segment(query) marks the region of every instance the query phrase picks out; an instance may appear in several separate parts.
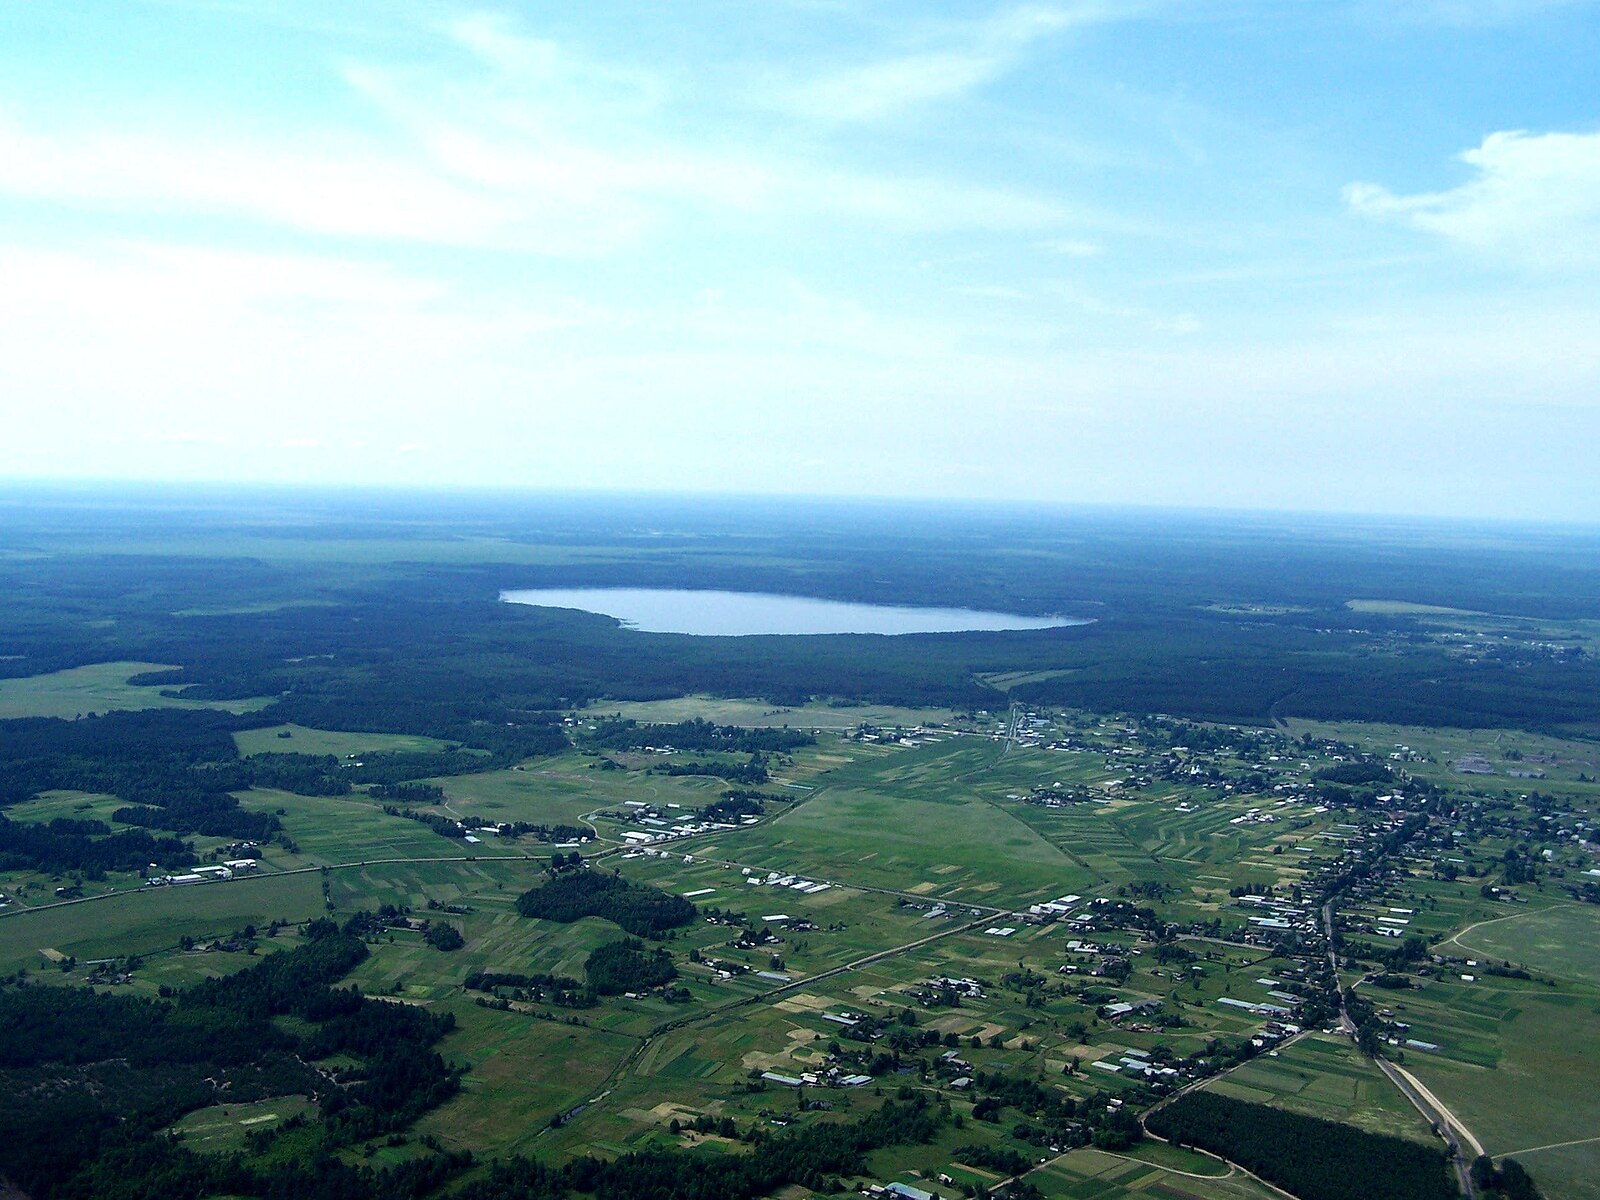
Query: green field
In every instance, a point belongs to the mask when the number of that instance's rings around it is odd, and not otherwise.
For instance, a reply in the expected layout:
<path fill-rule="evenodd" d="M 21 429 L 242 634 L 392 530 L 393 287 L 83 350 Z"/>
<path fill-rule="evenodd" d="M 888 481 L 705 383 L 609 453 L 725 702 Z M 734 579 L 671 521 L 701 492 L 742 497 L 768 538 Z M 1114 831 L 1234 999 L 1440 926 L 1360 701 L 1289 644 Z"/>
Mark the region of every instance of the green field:
<path fill-rule="evenodd" d="M 1404 1095 L 1342 1037 L 1317 1034 L 1302 1038 L 1273 1056 L 1260 1056 L 1208 1086 L 1221 1094 L 1274 1106 L 1327 1120 L 1349 1123 L 1372 1132 L 1406 1137 L 1432 1144 L 1436 1141 L 1431 1129 Z"/>
<path fill-rule="evenodd" d="M 1581 904 L 1563 904 L 1541 909 L 1525 909 L 1480 923 L 1445 941 L 1441 949 L 1510 961 L 1538 972 L 1600 986 L 1600 907 Z"/>
<path fill-rule="evenodd" d="M 344 864 L 364 860 L 391 859 L 462 858 L 476 849 L 460 839 L 443 838 L 421 823 L 383 813 L 381 803 L 358 791 L 343 797 L 309 797 L 281 791 L 256 789 L 244 794 L 246 806 L 277 813 L 299 853 L 290 854 L 272 845 L 263 851 L 267 862 L 287 868 Z M 504 853 L 490 845 L 482 848 L 486 855 Z"/>
<path fill-rule="evenodd" d="M 868 704 L 833 705 L 815 702 L 791 706 L 775 706 L 765 701 L 695 695 L 666 700 L 623 702 L 603 702 L 579 713 L 580 717 L 614 713 L 643 722 L 673 723 L 696 718 L 718 723 L 752 727 L 774 726 L 803 729 L 846 730 L 865 724 L 880 727 L 912 727 L 949 721 L 953 715 L 950 710 L 914 708 Z"/>
<path fill-rule="evenodd" d="M 191 886 L 127 891 L 105 898 L 0 915 L 0 970 L 37 969 L 45 965 L 40 952 L 48 948 L 84 961 L 117 956 L 148 954 L 175 946 L 182 936 L 198 938 L 231 933 L 248 924 L 264 926 L 277 918 L 297 923 L 318 915 L 323 905 L 320 877 L 314 871 L 289 875 L 266 875 Z"/>
<path fill-rule="evenodd" d="M 1600 1145 L 1595 1128 L 1593 1063 L 1600 1060 L 1600 994 L 1587 990 L 1550 989 L 1528 984 L 1500 989 L 1458 983 L 1430 984 L 1420 1000 L 1408 1000 L 1406 1007 L 1418 1037 L 1442 1044 L 1445 1053 L 1408 1055 L 1406 1066 L 1465 1122 L 1492 1156 L 1512 1155 L 1525 1164 L 1547 1196 L 1570 1200 L 1593 1200 L 1600 1195 Z M 1546 1151 L 1532 1149 L 1567 1142 L 1585 1143 Z"/>
<path fill-rule="evenodd" d="M 277 725 L 235 733 L 234 739 L 240 753 L 247 756 L 264 753 L 294 753 L 312 755 L 334 755 L 341 758 L 366 753 L 409 751 L 443 751 L 448 744 L 437 739 L 411 735 L 337 732 L 310 728 L 297 725 Z"/>
<path fill-rule="evenodd" d="M 777 761 L 763 822 L 647 849 L 618 847 L 630 801 L 691 813 L 728 789 L 720 778 L 651 774 L 655 755 L 617 753 L 624 770 L 597 770 L 600 757 L 577 750 L 475 775 L 437 778 L 445 799 L 422 809 L 448 817 L 590 825 L 593 866 L 774 925 L 773 945 L 735 947 L 736 929 L 697 920 L 666 939 L 688 996 L 677 1003 L 652 995 L 566 1011 L 527 1001 L 508 1011 L 483 1006 L 461 985 L 474 968 L 582 976 L 586 958 L 621 932 L 595 917 L 564 924 L 519 917 L 515 897 L 544 880 L 552 848 L 531 838 L 467 842 L 390 813 L 363 790 L 332 798 L 257 789 L 240 794 L 245 807 L 278 813 L 288 842 L 263 845 L 263 877 L 185 888 L 154 889 L 0 916 L 0 968 L 46 969 L 43 948 L 85 960 L 137 952 L 148 957 L 131 987 L 142 995 L 244 965 L 244 954 L 180 952 L 177 941 L 330 912 L 338 919 L 385 904 L 458 927 L 466 945 L 444 954 L 408 928 L 382 932 L 348 980 L 367 993 L 453 1013 L 459 1024 L 438 1049 L 468 1070 L 458 1095 L 415 1126 L 453 1149 L 561 1157 L 677 1144 L 731 1150 L 718 1139 L 669 1134 L 668 1122 L 707 1113 L 748 1127 L 794 1116 L 791 1090 L 749 1086 L 751 1072 L 821 1069 L 840 1030 L 825 1014 L 918 1008 L 917 991 L 938 975 L 976 976 L 985 994 L 920 1014 L 931 1029 L 955 1036 L 975 1070 L 1047 1078 L 1069 1095 L 1149 1099 L 1136 1077 L 1104 1069 L 1129 1051 L 1205 1054 L 1212 1040 L 1250 1037 L 1261 1021 L 1221 998 L 1268 1000 L 1268 979 L 1294 964 L 1271 948 L 1185 937 L 1193 961 L 1166 967 L 1132 929 L 1095 935 L 1131 965 L 1116 998 L 1159 1001 L 1180 1020 L 1165 1028 L 1114 1023 L 1077 995 L 1096 959 L 1066 950 L 1067 931 L 1000 915 L 1069 892 L 1085 897 L 1149 896 L 1168 921 L 1245 921 L 1228 888 L 1247 882 L 1291 889 L 1336 854 L 1365 817 L 1141 775 L 1106 722 L 1077 722 L 1088 744 L 1061 751 L 942 732 L 874 744 L 832 734 Z M 1440 1052 L 1406 1051 L 1407 1064 L 1497 1153 L 1522 1157 L 1550 1196 L 1600 1200 L 1580 1182 L 1596 1166 L 1594 1144 L 1574 1146 L 1592 1112 L 1579 1044 L 1600 1043 L 1592 985 L 1600 976 L 1600 911 L 1534 891 L 1526 908 L 1484 898 L 1472 879 L 1436 880 L 1421 869 L 1347 911 L 1369 921 L 1394 904 L 1414 909 L 1411 929 L 1435 941 L 1478 923 L 1440 949 L 1522 963 L 1559 983 L 1434 979 L 1417 991 L 1371 994 Z M 1311 1034 L 1212 1083 L 1222 1093 L 1425 1141 L 1433 1135 L 1399 1093 L 1341 1039 Z M 1123 1156 L 1075 1150 L 1032 1173 L 1047 1196 L 1257 1200 L 1269 1191 L 1208 1157 L 1150 1142 Z M 997 1127 L 946 1128 L 932 1146 L 888 1147 L 870 1156 L 873 1177 L 992 1184 L 994 1177 L 954 1161 L 953 1149 L 976 1138 L 1038 1155 L 1012 1135 L 1009 1115 Z M 435 740 L 278 726 L 235 735 L 241 752 L 349 754 L 440 748 Z M 849 714 L 848 724 L 906 714 L 693 699 L 625 707 L 629 715 L 742 721 Z M 181 1130 L 197 1149 L 228 1149 L 294 1100 L 191 1113 Z M 13 818 L 110 817 L 115 797 L 59 790 L 15 806 Z M 857 1115 L 880 1101 L 870 1088 L 827 1090 L 831 1120 Z M 1028 802 L 1030 791 L 1079 788 L 1096 799 L 1057 808 Z M 763 881 L 769 870 L 832 884 L 817 894 Z M 58 881 L 21 875 L 20 903 L 40 903 Z M 917 1083 L 967 1113 L 973 1100 L 931 1076 Z M 1482 734 L 1448 734 L 1428 746 L 1442 755 Z M 372 1145 L 374 1161 L 388 1163 L 414 1150 Z M 1374 954 L 1377 937 L 1351 935 L 1352 952 Z M 1045 981 L 1031 994 L 1008 978 L 1018 971 Z M 85 881 L 85 890 L 134 887 L 136 880 Z M 691 952 L 743 973 L 723 978 Z M 985 934 L 988 924 L 1018 926 L 1008 938 Z M 1242 820 L 1272 804 L 1272 823 Z M 217 842 L 196 838 L 198 858 Z M 287 933 L 261 951 L 295 943 Z"/>
<path fill-rule="evenodd" d="M 85 820 L 94 819 L 109 821 L 116 810 L 126 806 L 126 802 L 114 796 L 73 791 L 50 791 L 41 793 L 32 799 L 6 809 L 9 819 L 44 822 L 60 818 Z"/>
<path fill-rule="evenodd" d="M 970 780 L 986 771 L 999 753 L 995 745 L 953 739 L 884 757 L 872 753 L 819 777 L 820 789 L 810 799 L 779 819 L 748 830 L 722 835 L 707 844 L 707 852 L 754 866 L 812 872 L 824 878 L 1002 905 L 1053 896 L 1084 887 L 1093 877 L 1081 864 L 1008 811 L 979 797 Z"/>
<path fill-rule="evenodd" d="M 628 800 L 696 809 L 717 799 L 726 786 L 722 781 L 706 777 L 647 775 L 644 770 L 604 771 L 593 769 L 599 760 L 572 753 L 503 770 L 431 780 L 445 790 L 452 814 L 483 817 L 488 820 L 578 824 L 597 809 L 621 809 Z"/>
<path fill-rule="evenodd" d="M 261 1131 L 270 1131 L 297 1116 L 314 1116 L 318 1108 L 313 1101 L 304 1096 L 284 1096 L 249 1103 L 220 1105 L 200 1109 L 190 1113 L 171 1127 L 188 1149 L 217 1153 L 228 1153 L 244 1150 L 247 1133 Z"/>
<path fill-rule="evenodd" d="M 166 664 L 124 661 L 99 663 L 41 675 L 0 679 L 0 720 L 27 717 L 53 717 L 69 719 L 92 713 L 159 708 L 213 708 L 242 713 L 266 706 L 266 699 L 220 702 L 193 701 L 161 695 L 166 686 L 134 686 L 129 679 L 142 673 L 172 669 Z"/>
<path fill-rule="evenodd" d="M 1190 1158 L 1201 1160 L 1177 1169 L 1132 1157 L 1087 1148 L 1074 1151 L 1029 1175 L 1028 1179 L 1052 1200 L 1129 1200 L 1146 1197 L 1161 1197 L 1167 1200 L 1279 1200 L 1283 1194 L 1237 1171 L 1215 1178 L 1215 1164 L 1195 1154 Z"/>
<path fill-rule="evenodd" d="M 1590 804 L 1600 799 L 1600 749 L 1591 738 L 1566 738 L 1520 729 L 1453 729 L 1367 723 L 1328 723 L 1291 718 L 1285 723 L 1290 733 L 1345 739 L 1385 758 L 1402 745 L 1414 755 L 1404 762 L 1406 769 L 1437 784 L 1486 793 L 1518 794 L 1559 784 L 1561 792 Z M 1495 775 L 1464 775 L 1452 769 L 1454 763 L 1467 754 L 1482 754 L 1495 770 Z M 1510 771 L 1531 769 L 1544 773 L 1546 780 L 1533 780 L 1511 776 Z"/>

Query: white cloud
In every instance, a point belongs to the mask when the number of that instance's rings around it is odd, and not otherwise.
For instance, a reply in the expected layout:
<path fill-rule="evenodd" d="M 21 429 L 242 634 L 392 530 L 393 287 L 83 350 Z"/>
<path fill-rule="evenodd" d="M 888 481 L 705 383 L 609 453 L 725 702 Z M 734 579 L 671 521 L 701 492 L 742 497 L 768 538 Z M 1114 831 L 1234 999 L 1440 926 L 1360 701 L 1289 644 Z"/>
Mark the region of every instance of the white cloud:
<path fill-rule="evenodd" d="M 1434 234 L 1484 255 L 1536 268 L 1592 267 L 1600 264 L 1600 132 L 1530 134 L 1521 130 L 1489 134 L 1481 145 L 1458 156 L 1475 171 L 1475 177 L 1458 187 L 1440 192 L 1399 195 L 1376 183 L 1354 183 L 1345 188 L 1345 201 L 1354 212 L 1373 219 L 1394 221 Z"/>
<path fill-rule="evenodd" d="M 14 121 L 0 122 L 0 191 L 14 196 L 61 201 L 90 208 L 158 215 L 205 213 L 243 216 L 317 234 L 421 239 L 466 244 L 480 243 L 512 217 L 502 200 L 469 190 L 412 163 L 361 144 L 294 145 L 202 136 L 183 130 L 137 133 L 41 133 L 23 129 Z"/>

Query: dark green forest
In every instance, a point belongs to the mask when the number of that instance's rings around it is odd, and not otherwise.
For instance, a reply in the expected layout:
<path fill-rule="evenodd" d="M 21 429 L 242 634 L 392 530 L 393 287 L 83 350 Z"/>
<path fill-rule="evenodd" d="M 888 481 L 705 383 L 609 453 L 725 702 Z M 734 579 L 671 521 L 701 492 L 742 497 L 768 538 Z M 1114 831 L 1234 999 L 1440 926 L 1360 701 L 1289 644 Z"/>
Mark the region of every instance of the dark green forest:
<path fill-rule="evenodd" d="M 1441 1149 L 1400 1138 L 1371 1134 L 1357 1128 L 1204 1091 L 1191 1091 L 1145 1117 L 1148 1130 L 1176 1144 L 1197 1147 L 1223 1156 L 1305 1200 L 1367 1200 L 1378 1195 L 1395 1200 L 1451 1200 L 1457 1193 Z"/>
<path fill-rule="evenodd" d="M 1176 514 L 753 503 L 733 509 L 612 499 L 287 495 L 222 497 L 203 507 L 158 492 L 111 511 L 75 494 L 52 502 L 0 494 L 0 678 L 120 659 L 177 665 L 148 679 L 201 699 L 273 698 L 272 719 L 330 728 L 424 734 L 501 757 L 560 748 L 548 711 L 593 700 L 656 698 L 697 691 L 791 703 L 813 697 L 991 708 L 1007 699 L 986 677 L 1026 671 L 1009 695 L 1022 700 L 1258 724 L 1282 715 L 1456 725 L 1591 726 L 1600 659 L 1583 637 L 1536 638 L 1540 622 L 1600 618 L 1600 540 L 1590 531 Z M 1093 618 L 1091 625 L 1006 633 L 882 636 L 698 638 L 624 630 L 607 617 L 499 603 L 501 589 L 560 585 L 727 588 L 899 604 L 950 605 Z M 1499 613 L 1513 637 L 1470 657 L 1428 636 L 1414 617 L 1346 608 L 1361 597 Z M 408 560 L 406 540 L 492 538 L 477 562 Z M 239 528 L 264 505 L 280 516 L 273 557 L 257 557 Z M 343 563 L 319 550 L 335 538 L 394 548 L 384 562 Z M 169 553 L 106 553 L 103 545 L 120 537 L 133 547 L 160 538 Z M 549 566 L 515 562 L 525 547 L 539 547 Z M 305 544 L 304 559 L 283 558 L 282 539 Z M 413 778 L 448 772 L 402 766 Z"/>
<path fill-rule="evenodd" d="M 155 1134 L 185 1112 L 227 1099 L 237 1101 L 299 1092 L 316 1098 L 322 1113 L 304 1149 L 308 1160 L 328 1159 L 336 1148 L 404 1127 L 456 1091 L 458 1075 L 432 1048 L 454 1025 L 453 1017 L 367 999 L 354 989 L 334 985 L 368 954 L 360 919 L 341 927 L 325 919 L 308 926 L 302 946 L 272 954 L 236 974 L 199 983 L 167 999 L 155 1000 L 14 981 L 0 988 L 0 1025 L 7 1030 L 0 1056 L 0 1175 L 37 1200 L 49 1197 L 153 1196 L 170 1180 L 183 1180 L 187 1195 L 201 1187 L 255 1196 L 280 1195 L 287 1180 L 243 1164 L 190 1154 Z M 307 1032 L 291 1033 L 279 1019 L 295 1017 Z M 337 1058 L 353 1065 L 324 1066 Z"/>
<path fill-rule="evenodd" d="M 639 884 L 615 874 L 579 868 L 567 870 L 517 898 L 516 907 L 521 916 L 569 923 L 588 917 L 599 917 L 612 921 L 628 932 L 640 937 L 658 937 L 667 930 L 685 925 L 694 919 L 696 908 L 691 902 L 647 885 Z"/>

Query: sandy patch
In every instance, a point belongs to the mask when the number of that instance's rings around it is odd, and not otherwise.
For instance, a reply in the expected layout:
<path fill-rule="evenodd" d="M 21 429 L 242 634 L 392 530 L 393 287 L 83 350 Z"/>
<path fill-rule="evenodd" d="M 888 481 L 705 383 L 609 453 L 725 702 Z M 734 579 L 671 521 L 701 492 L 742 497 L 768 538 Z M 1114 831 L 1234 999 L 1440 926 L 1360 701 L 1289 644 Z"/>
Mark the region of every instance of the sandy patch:
<path fill-rule="evenodd" d="M 830 1001 L 823 997 L 807 993 L 799 993 L 776 1003 L 773 1007 L 786 1012 L 811 1012 L 824 1011 L 830 1007 Z"/>
<path fill-rule="evenodd" d="M 774 1070 L 781 1071 L 791 1066 L 791 1060 L 787 1054 L 775 1054 L 752 1051 L 741 1056 L 741 1065 L 747 1069 Z"/>

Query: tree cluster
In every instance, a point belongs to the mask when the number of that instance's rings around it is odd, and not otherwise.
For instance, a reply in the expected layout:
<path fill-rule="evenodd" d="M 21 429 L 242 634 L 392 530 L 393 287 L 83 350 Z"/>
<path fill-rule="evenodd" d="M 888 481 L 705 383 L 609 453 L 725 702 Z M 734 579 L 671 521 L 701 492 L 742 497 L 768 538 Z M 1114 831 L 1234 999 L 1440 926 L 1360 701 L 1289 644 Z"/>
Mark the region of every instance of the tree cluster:
<path fill-rule="evenodd" d="M 612 921 L 628 932 L 641 937 L 658 937 L 667 930 L 685 925 L 694 919 L 697 910 L 691 902 L 647 885 L 635 883 L 622 877 L 593 870 L 568 871 L 520 895 L 516 902 L 517 911 L 523 916 L 569 923 L 588 917 L 598 917 Z"/>

